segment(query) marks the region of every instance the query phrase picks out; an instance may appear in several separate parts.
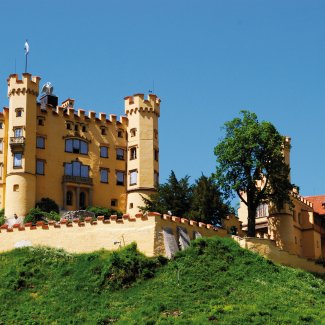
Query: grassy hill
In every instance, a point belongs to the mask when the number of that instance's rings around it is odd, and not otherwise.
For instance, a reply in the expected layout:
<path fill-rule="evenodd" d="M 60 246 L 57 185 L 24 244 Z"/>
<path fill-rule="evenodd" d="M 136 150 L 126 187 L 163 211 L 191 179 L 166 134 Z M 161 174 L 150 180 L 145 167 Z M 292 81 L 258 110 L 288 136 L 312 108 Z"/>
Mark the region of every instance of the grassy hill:
<path fill-rule="evenodd" d="M 196 240 L 189 249 L 178 254 L 174 260 L 169 262 L 162 258 L 149 259 L 137 252 L 135 244 L 113 253 L 102 251 L 90 254 L 72 255 L 60 250 L 44 248 L 27 248 L 19 249 L 0 255 L 0 324 L 301 324 L 306 323 L 325 324 L 325 280 L 305 272 L 276 265 L 251 252 L 242 249 L 230 239 L 215 238 Z"/>

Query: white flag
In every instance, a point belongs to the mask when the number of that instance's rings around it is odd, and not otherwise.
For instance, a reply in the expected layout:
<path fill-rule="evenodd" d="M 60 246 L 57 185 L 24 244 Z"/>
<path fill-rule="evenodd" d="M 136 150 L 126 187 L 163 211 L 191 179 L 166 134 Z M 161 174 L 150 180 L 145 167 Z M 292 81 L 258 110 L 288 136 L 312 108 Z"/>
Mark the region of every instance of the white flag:
<path fill-rule="evenodd" d="M 25 48 L 25 54 L 27 55 L 29 52 L 29 45 L 26 39 L 24 50 Z"/>

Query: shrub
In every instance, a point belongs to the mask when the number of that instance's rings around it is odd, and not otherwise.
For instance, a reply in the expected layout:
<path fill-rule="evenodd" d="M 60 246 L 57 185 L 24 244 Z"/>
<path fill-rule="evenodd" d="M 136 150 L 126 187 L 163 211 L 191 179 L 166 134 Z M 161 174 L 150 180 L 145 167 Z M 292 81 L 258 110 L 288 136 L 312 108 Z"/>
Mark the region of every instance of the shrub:
<path fill-rule="evenodd" d="M 116 215 L 120 217 L 124 214 L 123 213 L 119 211 L 109 208 L 100 207 L 94 206 L 90 206 L 89 208 L 88 206 L 86 210 L 94 213 L 96 217 L 99 216 L 105 216 L 103 217 L 108 218 L 112 215 Z"/>
<path fill-rule="evenodd" d="M 58 213 L 54 211 L 50 211 L 52 212 L 47 213 L 49 212 L 43 212 L 44 218 L 45 216 L 47 220 L 51 220 L 58 221 L 60 220 L 60 216 L 59 213 Z"/>
<path fill-rule="evenodd" d="M 30 209 L 30 210 L 24 219 L 25 224 L 26 223 L 30 222 L 34 224 L 38 221 L 42 221 L 44 217 L 44 213 L 41 209 L 37 207 L 38 208 L 34 208 Z"/>
<path fill-rule="evenodd" d="M 5 210 L 3 209 L 1 209 L 0 212 L 0 226 L 4 224 L 5 222 L 5 216 L 4 213 L 5 215 Z"/>
<path fill-rule="evenodd" d="M 37 202 L 35 206 L 35 208 L 39 208 L 40 210 L 45 212 L 50 213 L 53 211 L 57 213 L 59 213 L 59 207 L 54 200 L 53 200 L 49 198 L 41 198 L 41 201 Z"/>

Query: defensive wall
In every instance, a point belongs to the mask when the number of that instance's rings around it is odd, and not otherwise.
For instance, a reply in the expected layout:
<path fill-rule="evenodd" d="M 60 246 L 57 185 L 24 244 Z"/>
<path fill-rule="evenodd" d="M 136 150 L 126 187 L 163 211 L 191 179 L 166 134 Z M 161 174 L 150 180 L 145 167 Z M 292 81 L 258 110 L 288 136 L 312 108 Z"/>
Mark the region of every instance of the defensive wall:
<path fill-rule="evenodd" d="M 264 238 L 255 238 L 249 237 L 243 238 L 236 236 L 232 236 L 235 241 L 237 241 L 242 248 L 248 249 L 263 256 L 268 259 L 276 263 L 292 267 L 302 269 L 306 271 L 317 273 L 325 274 L 325 267 L 315 264 L 315 262 L 280 249 L 276 247 L 274 241 Z"/>
<path fill-rule="evenodd" d="M 47 225 L 43 222 L 38 222 L 35 226 L 30 223 L 22 224 L 15 224 L 11 228 L 6 225 L 0 226 L 0 252 L 8 251 L 17 247 L 41 245 L 56 248 L 61 248 L 72 253 L 83 253 L 95 251 L 100 249 L 115 250 L 136 241 L 139 250 L 148 256 L 161 255 L 172 257 L 178 250 L 186 248 L 191 240 L 202 236 L 209 237 L 216 235 L 222 237 L 227 236 L 227 231 L 221 228 L 217 228 L 209 224 L 204 223 L 168 215 L 161 215 L 158 213 L 148 213 L 147 215 L 137 214 L 134 218 L 127 214 L 120 219 L 113 215 L 109 220 L 105 220 L 103 216 L 99 217 L 95 221 L 90 217 L 82 221 L 75 219 L 72 222 L 67 220 L 62 220 L 57 223 L 51 220 Z"/>

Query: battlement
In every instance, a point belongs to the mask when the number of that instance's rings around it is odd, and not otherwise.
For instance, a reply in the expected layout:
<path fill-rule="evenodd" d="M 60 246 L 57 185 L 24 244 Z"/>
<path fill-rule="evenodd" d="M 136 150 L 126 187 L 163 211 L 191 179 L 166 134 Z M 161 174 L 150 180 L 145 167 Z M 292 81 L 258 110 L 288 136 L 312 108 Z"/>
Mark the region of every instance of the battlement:
<path fill-rule="evenodd" d="M 17 94 L 22 93 L 29 93 L 34 95 L 37 97 L 39 93 L 39 83 L 41 79 L 40 77 L 36 76 L 32 76 L 32 75 L 28 73 L 24 73 L 22 74 L 22 78 L 20 81 L 18 74 L 11 74 L 7 80 L 8 86 L 8 95 L 9 97 L 17 93 Z"/>
<path fill-rule="evenodd" d="M 103 216 L 98 216 L 95 221 L 92 217 L 87 217 L 82 221 L 78 219 L 71 221 L 64 219 L 59 222 L 51 221 L 47 223 L 41 222 L 37 222 L 35 226 L 30 223 L 22 224 L 15 224 L 11 227 L 4 225 L 0 227 L 0 238 L 2 243 L 0 251 L 8 251 L 16 247 L 40 245 L 57 248 L 62 248 L 70 252 L 78 253 L 95 251 L 101 249 L 115 250 L 122 246 L 136 242 L 140 251 L 149 256 L 158 255 L 165 255 L 171 258 L 170 249 L 175 253 L 179 248 L 177 242 L 184 249 L 189 245 L 189 241 L 198 237 L 203 236 L 209 237 L 217 235 L 223 237 L 227 235 L 227 230 L 203 223 L 177 217 L 167 215 L 163 215 L 154 212 L 150 212 L 146 214 L 139 213 L 135 217 L 125 214 L 120 218 L 113 214 L 107 221 Z M 186 238 L 185 242 L 187 246 L 184 246 L 184 235 Z"/>
<path fill-rule="evenodd" d="M 161 100 L 154 94 L 149 94 L 145 100 L 144 95 L 145 94 L 135 94 L 132 96 L 128 96 L 124 98 L 125 104 L 125 111 L 126 115 L 132 114 L 137 112 L 138 111 L 146 111 L 155 113 L 159 118 L 160 114 L 160 104 Z"/>

